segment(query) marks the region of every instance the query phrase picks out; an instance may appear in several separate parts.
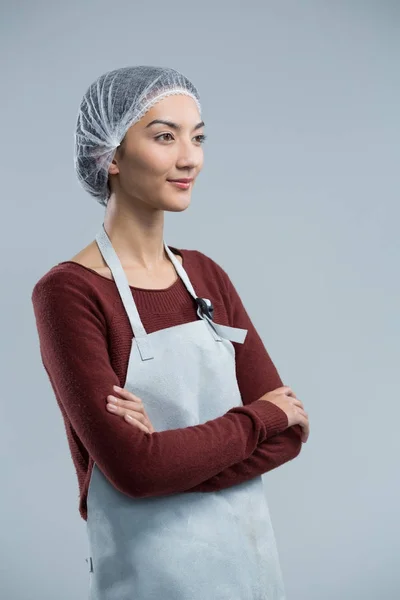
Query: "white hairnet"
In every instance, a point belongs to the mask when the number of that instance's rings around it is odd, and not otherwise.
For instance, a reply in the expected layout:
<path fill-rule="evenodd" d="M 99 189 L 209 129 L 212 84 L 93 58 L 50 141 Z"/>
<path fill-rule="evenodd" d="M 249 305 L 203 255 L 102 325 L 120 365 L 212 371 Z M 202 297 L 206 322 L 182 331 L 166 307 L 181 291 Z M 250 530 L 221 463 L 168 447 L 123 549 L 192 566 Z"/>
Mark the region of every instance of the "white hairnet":
<path fill-rule="evenodd" d="M 99 202 L 106 207 L 109 196 L 108 170 L 116 149 L 120 144 L 130 126 L 136 122 L 157 102 L 166 96 L 174 94 L 187 94 L 195 100 L 200 113 L 201 109 L 199 95 L 193 84 L 182 74 L 171 68 L 148 66 L 132 66 L 110 71 L 100 76 L 90 85 L 81 102 L 76 125 L 74 162 L 78 178 L 82 185 Z"/>

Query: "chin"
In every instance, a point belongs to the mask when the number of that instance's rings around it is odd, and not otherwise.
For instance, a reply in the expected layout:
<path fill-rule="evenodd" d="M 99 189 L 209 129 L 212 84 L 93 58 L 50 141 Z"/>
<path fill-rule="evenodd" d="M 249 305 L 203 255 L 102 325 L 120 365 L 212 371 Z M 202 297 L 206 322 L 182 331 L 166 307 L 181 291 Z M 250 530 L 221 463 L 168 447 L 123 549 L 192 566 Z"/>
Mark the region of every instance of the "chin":
<path fill-rule="evenodd" d="M 168 212 L 181 212 L 187 209 L 190 204 L 191 198 L 190 197 L 184 198 L 179 199 L 179 198 L 174 199 L 163 202 L 161 208 Z"/>

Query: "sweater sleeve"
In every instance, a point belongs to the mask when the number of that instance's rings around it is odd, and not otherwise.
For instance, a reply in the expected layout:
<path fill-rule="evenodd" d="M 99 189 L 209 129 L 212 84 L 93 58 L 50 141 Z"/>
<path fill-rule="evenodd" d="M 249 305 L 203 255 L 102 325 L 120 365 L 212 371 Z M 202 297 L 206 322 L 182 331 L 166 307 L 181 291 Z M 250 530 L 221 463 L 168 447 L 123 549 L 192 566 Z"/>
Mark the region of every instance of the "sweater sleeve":
<path fill-rule="evenodd" d="M 244 406 L 250 406 L 266 393 L 284 385 L 272 360 L 250 318 L 236 289 L 225 271 L 215 262 L 211 261 L 217 276 L 221 279 L 225 297 L 225 302 L 229 315 L 229 325 L 249 330 L 248 331 L 244 344 L 234 344 L 236 356 L 236 370 L 238 383 Z M 301 432 L 300 425 L 295 425 L 266 438 L 260 442 L 250 456 L 239 462 L 226 468 L 216 475 L 187 491 L 192 492 L 202 491 L 207 492 L 219 490 L 236 485 L 268 472 L 297 457 L 302 449 Z"/>
<path fill-rule="evenodd" d="M 260 400 L 248 406 L 235 406 L 222 416 L 199 425 L 149 434 L 126 423 L 124 419 L 112 419 L 106 408 L 107 397 L 112 391 L 112 385 L 122 385 L 110 363 L 107 344 L 107 323 L 99 299 L 82 278 L 55 271 L 48 273 L 37 282 L 32 293 L 32 301 L 39 338 L 41 358 L 55 394 L 76 433 L 92 458 L 114 487 L 131 497 L 145 497 L 182 492 L 209 479 L 229 467 L 251 456 L 259 443 L 287 428 L 287 418 L 283 410 L 268 401 Z"/>

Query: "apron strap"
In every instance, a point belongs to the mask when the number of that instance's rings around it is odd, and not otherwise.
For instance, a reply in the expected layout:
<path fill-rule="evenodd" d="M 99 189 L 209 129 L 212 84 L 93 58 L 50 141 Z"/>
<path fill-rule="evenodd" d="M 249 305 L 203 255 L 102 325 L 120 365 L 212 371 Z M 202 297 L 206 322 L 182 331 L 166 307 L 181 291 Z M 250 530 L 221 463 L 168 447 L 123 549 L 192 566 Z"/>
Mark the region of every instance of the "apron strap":
<path fill-rule="evenodd" d="M 131 326 L 142 360 L 148 360 L 154 358 L 150 340 L 140 318 L 127 278 L 120 261 L 105 230 L 103 222 L 102 227 L 95 237 L 100 251 L 106 263 L 109 267 L 111 271 L 122 301 L 130 322 Z"/>
<path fill-rule="evenodd" d="M 196 300 L 197 296 L 189 278 L 186 272 L 183 267 L 174 254 L 169 248 L 164 241 L 164 247 L 177 272 L 191 296 Z"/>

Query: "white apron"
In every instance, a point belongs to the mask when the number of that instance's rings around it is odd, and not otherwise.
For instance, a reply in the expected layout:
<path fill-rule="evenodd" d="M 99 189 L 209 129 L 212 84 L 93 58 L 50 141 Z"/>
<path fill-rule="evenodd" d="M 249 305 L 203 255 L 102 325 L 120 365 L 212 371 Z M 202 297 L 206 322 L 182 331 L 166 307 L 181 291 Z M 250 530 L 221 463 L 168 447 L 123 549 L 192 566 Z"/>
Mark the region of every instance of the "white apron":
<path fill-rule="evenodd" d="M 277 548 L 262 477 L 258 476 L 248 481 L 220 491 L 180 493 L 146 498 L 133 498 L 118 491 L 94 463 L 89 486 L 87 504 L 87 529 L 89 545 L 90 600 L 285 600 L 285 595 Z M 201 424 L 223 415 L 234 406 L 243 405 L 236 377 L 234 342 L 243 343 L 248 331 L 216 324 L 212 321 L 212 305 L 210 300 L 198 298 L 183 267 L 165 243 L 164 247 L 178 274 L 198 306 L 198 320 L 147 334 L 142 324 L 125 273 L 103 225 L 95 239 L 112 274 L 131 324 L 133 335 L 126 380 L 122 386 L 141 398 L 156 432 Z"/>

